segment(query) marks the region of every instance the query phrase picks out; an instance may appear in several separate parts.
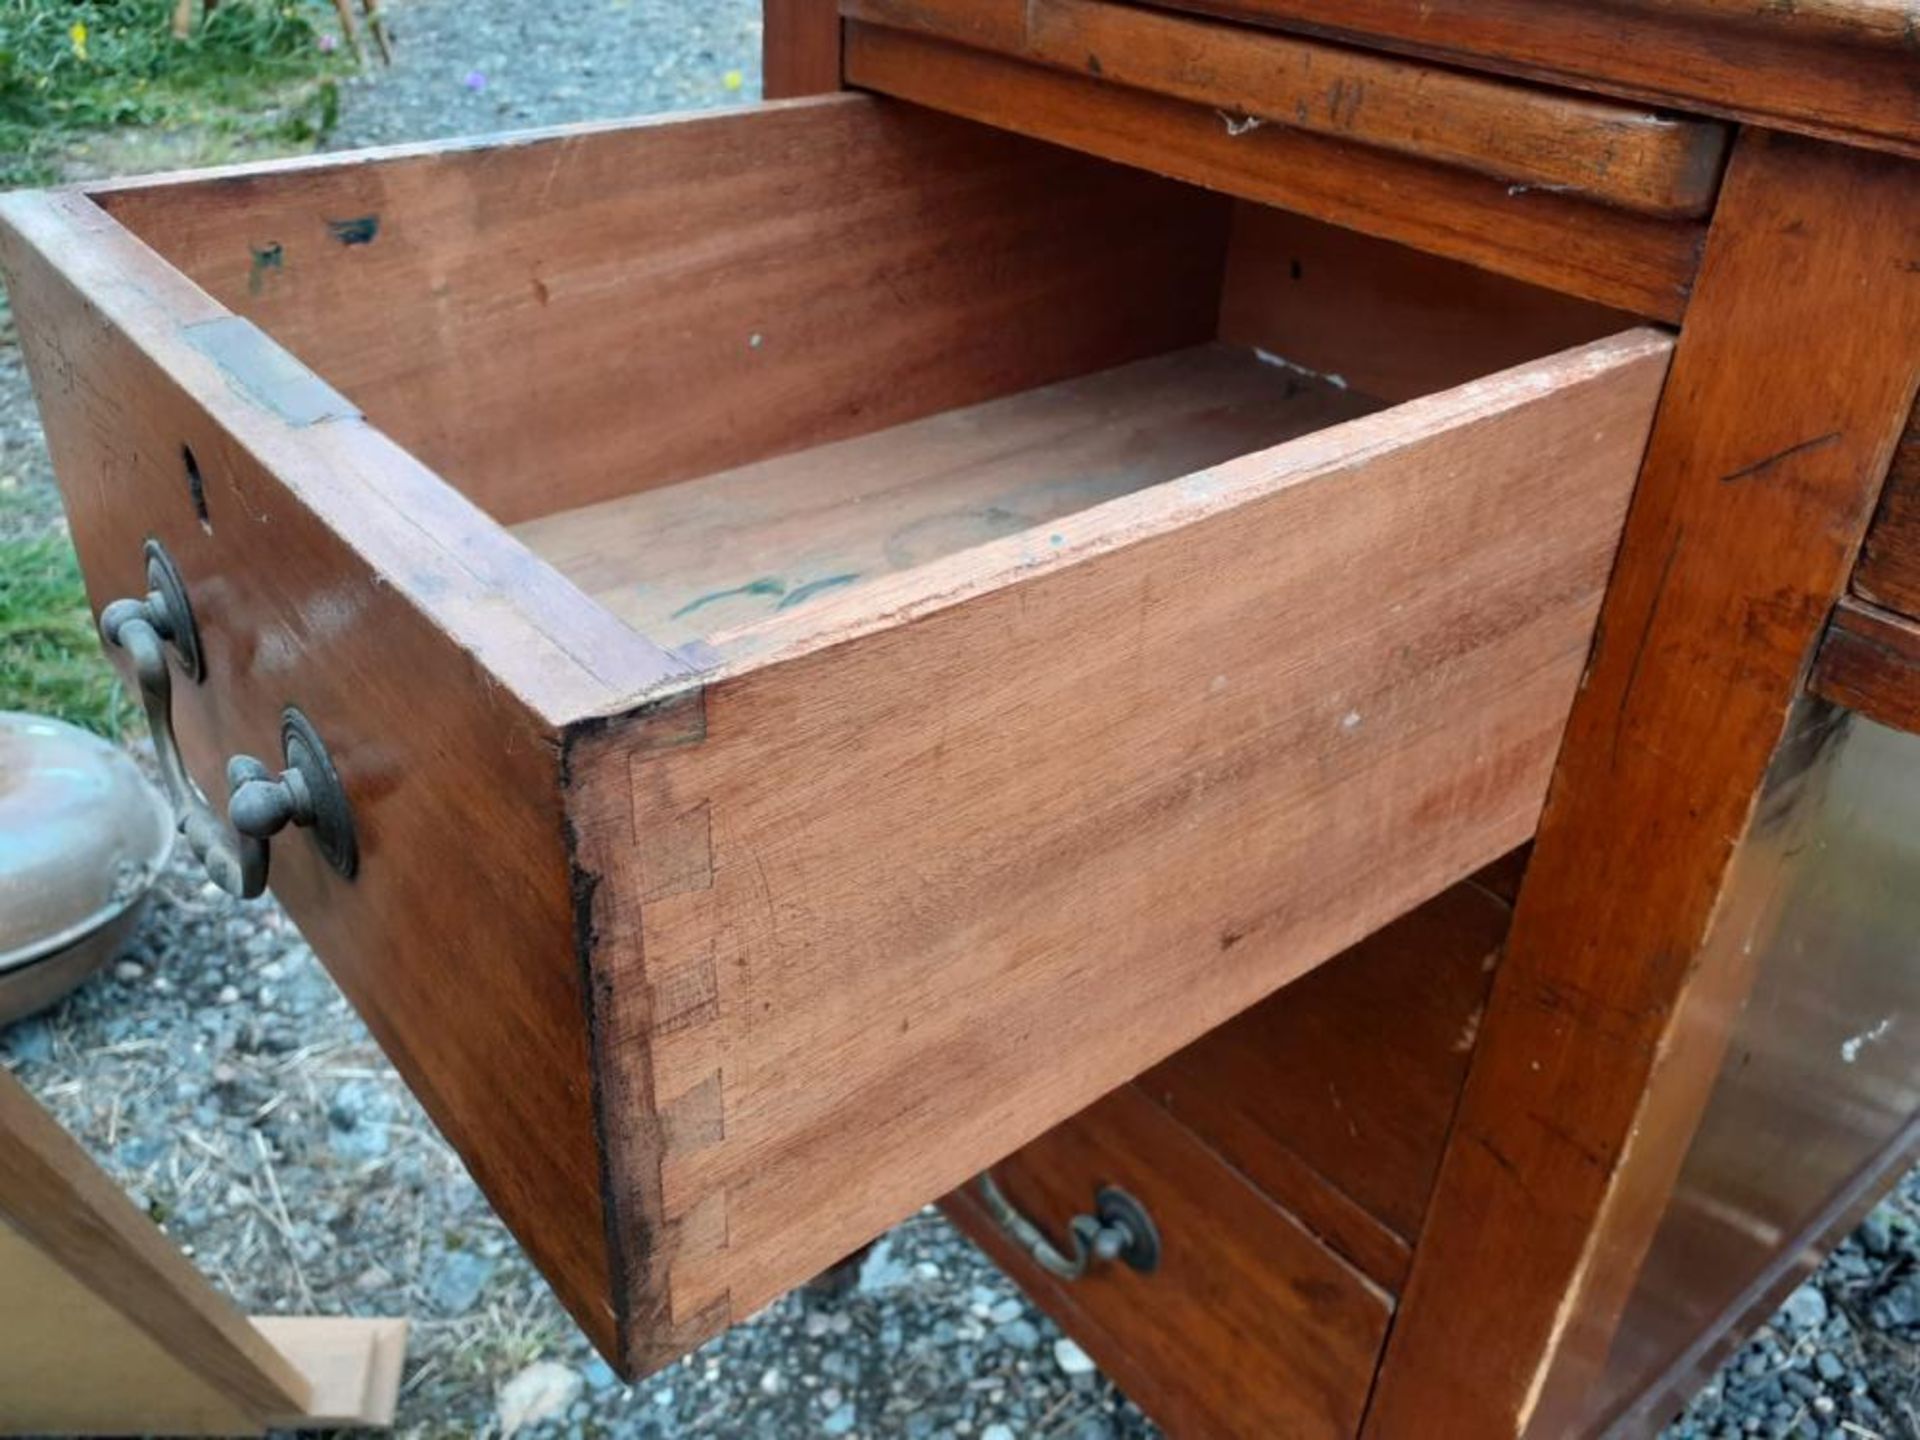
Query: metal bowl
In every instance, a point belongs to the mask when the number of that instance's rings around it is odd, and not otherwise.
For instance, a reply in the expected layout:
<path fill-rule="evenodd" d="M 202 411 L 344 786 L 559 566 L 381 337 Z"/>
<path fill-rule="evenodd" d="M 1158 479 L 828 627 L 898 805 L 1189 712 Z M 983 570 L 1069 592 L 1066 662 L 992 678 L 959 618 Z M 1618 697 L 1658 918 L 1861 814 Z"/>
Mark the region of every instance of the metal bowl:
<path fill-rule="evenodd" d="M 128 755 L 113 744 L 65 722 L 22 713 L 0 711 L 0 1025 L 42 1009 L 68 992 L 117 952 L 136 927 L 150 891 L 166 859 L 175 830 L 169 806 Z"/>

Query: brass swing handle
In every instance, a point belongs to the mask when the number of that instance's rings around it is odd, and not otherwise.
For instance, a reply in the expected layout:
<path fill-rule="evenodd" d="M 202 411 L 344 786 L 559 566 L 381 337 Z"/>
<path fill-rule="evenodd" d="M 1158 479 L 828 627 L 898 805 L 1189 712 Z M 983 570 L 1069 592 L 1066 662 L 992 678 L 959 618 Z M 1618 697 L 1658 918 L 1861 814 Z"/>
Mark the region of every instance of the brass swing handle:
<path fill-rule="evenodd" d="M 1096 1192 L 1094 1213 L 1075 1215 L 1067 1225 L 1073 1254 L 1063 1254 L 1039 1228 L 1013 1205 L 987 1170 L 976 1177 L 976 1189 L 991 1218 L 1039 1267 L 1060 1278 L 1073 1281 L 1081 1278 L 1097 1263 L 1123 1262 L 1140 1273 L 1151 1273 L 1159 1266 L 1160 1242 L 1157 1230 L 1144 1207 L 1127 1192 L 1114 1186 L 1103 1186 Z"/>
<path fill-rule="evenodd" d="M 174 807 L 180 832 L 214 884 L 242 900 L 260 895 L 267 885 L 271 838 L 290 825 L 312 828 L 322 851 L 334 868 L 350 878 L 357 866 L 357 854 L 349 812 L 327 752 L 303 714 L 291 708 L 283 715 L 282 740 L 288 766 L 277 774 L 253 756 L 235 755 L 227 763 L 228 800 L 225 816 L 216 811 L 186 769 L 172 723 L 170 648 L 193 678 L 200 678 L 201 653 L 190 609 L 176 569 L 164 550 L 154 541 L 147 545 L 149 592 L 145 599 L 116 599 L 103 609 L 99 625 L 106 642 L 124 650 L 131 660 L 165 788 Z"/>

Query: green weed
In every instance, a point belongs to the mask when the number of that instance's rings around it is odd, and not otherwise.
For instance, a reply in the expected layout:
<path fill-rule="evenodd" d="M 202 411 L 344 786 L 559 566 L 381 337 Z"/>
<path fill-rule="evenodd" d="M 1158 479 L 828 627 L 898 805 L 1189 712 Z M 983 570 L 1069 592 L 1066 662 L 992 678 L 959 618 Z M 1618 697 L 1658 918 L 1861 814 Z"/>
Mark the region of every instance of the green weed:
<path fill-rule="evenodd" d="M 195 132 L 214 144 L 255 143 L 294 148 L 323 135 L 337 117 L 340 55 L 325 48 L 332 10 L 317 0 L 225 0 L 180 39 L 172 33 L 173 0 L 0 0 L 0 186 L 47 183 L 62 177 L 62 163 L 92 135 L 130 131 Z"/>

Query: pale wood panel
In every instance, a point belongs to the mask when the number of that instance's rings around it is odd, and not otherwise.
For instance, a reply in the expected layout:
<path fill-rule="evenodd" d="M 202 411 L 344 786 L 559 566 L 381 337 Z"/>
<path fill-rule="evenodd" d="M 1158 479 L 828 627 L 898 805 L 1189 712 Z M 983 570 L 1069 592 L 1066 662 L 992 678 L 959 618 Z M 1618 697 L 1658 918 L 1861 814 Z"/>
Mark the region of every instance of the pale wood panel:
<path fill-rule="evenodd" d="M 1725 152 L 1728 126 L 1687 118 L 1245 26 L 1214 23 L 1098 0 L 844 0 L 843 13 L 859 19 L 933 34 L 1217 108 L 1236 120 L 1274 123 L 1469 169 L 1518 185 L 1574 194 L 1651 214 L 1698 217 L 1709 210 Z"/>
<path fill-rule="evenodd" d="M 823 605 L 806 626 L 672 707 L 572 735 L 567 757 L 578 886 L 591 912 L 596 1046 L 622 1237 L 634 1362 L 651 1366 L 765 1301 L 1273 989 L 1522 841 L 1533 831 L 1666 363 L 1667 339 L 1642 331 L 1328 430 L 1060 520 L 1047 558 L 1016 537 L 934 562 Z"/>
<path fill-rule="evenodd" d="M 78 1281 L 13 1226 L 0 1219 L 0 1434 L 140 1435 L 153 1434 L 255 1435 L 265 1433 L 262 1413 L 243 1406 L 164 1347 L 154 1336 Z"/>
<path fill-rule="evenodd" d="M 580 127 L 469 146 L 405 147 L 157 183 L 97 187 L 99 201 L 221 302 L 260 325 L 358 403 L 370 419 L 501 521 L 516 521 L 800 449 L 1211 338 L 1227 214 L 1219 198 L 1019 137 L 866 96 L 821 96 L 714 114 Z M 356 219 L 378 227 L 362 243 L 342 243 L 338 222 Z"/>
<path fill-rule="evenodd" d="M 1249 350 L 1217 345 L 1189 349 L 681 484 L 534 520 L 517 527 L 516 535 L 607 608 L 659 644 L 676 645 L 804 607 L 811 601 L 986 541 L 1046 525 L 1058 517 L 1378 408 L 1375 401 L 1265 361 Z"/>
<path fill-rule="evenodd" d="M 256 1430 L 259 1416 L 301 1411 L 308 1395 L 304 1380 L 142 1215 L 12 1075 L 0 1069 L 0 1426 L 15 1430 L 60 1428 L 60 1416 L 74 1419 L 73 1430 L 104 1429 L 118 1413 L 132 1429 L 215 1428 L 238 1420 L 240 1432 Z M 97 1330 L 101 1344 L 126 1362 L 130 1382 L 121 1390 L 100 1392 L 101 1376 L 77 1363 L 77 1346 Z M 131 1408 L 150 1401 L 155 1412 L 141 1425 L 138 1410 L 98 1404 L 98 1420 L 86 1406 L 108 1399 Z"/>

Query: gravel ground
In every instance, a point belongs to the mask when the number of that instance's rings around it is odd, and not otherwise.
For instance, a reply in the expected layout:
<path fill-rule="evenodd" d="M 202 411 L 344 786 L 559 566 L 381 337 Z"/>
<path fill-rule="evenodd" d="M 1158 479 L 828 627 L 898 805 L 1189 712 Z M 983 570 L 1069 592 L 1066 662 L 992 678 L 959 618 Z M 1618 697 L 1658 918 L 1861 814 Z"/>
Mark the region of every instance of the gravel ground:
<path fill-rule="evenodd" d="M 283 915 L 270 902 L 236 907 L 176 863 L 129 955 L 53 1012 L 0 1033 L 0 1055 L 219 1283 L 252 1311 L 412 1315 L 415 1324 L 398 1428 L 415 1435 L 802 1436 L 1087 1440 L 1158 1433 L 972 1246 L 929 1210 L 897 1229 L 873 1252 L 849 1292 L 792 1294 L 661 1375 L 628 1389 L 592 1354 Z M 757 91 L 758 5 L 631 3 L 547 7 L 490 0 L 387 0 L 399 62 L 348 85 L 336 148 L 750 99 Z M 1675 1440 L 1761 1435 L 1827 1440 L 1920 1439 L 1920 1172 L 1915 1172 L 1667 1432 Z M 17 351 L 0 340 L 0 491 L 14 491 L 4 524 L 49 529 L 61 523 Z"/>

